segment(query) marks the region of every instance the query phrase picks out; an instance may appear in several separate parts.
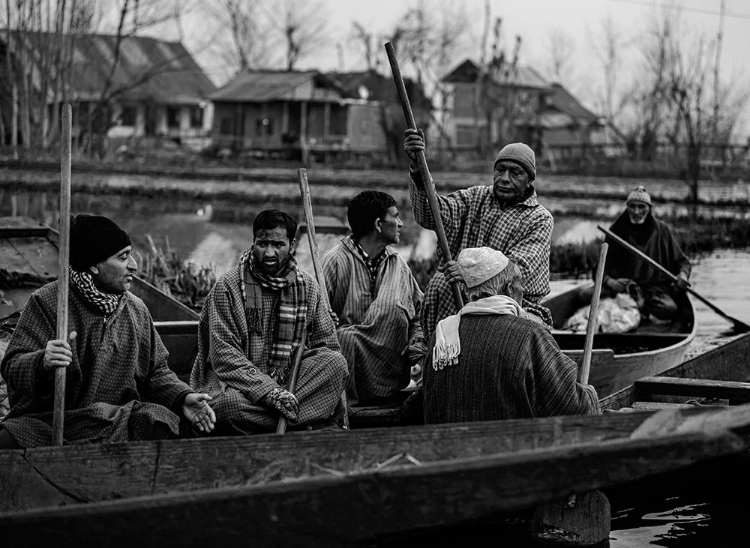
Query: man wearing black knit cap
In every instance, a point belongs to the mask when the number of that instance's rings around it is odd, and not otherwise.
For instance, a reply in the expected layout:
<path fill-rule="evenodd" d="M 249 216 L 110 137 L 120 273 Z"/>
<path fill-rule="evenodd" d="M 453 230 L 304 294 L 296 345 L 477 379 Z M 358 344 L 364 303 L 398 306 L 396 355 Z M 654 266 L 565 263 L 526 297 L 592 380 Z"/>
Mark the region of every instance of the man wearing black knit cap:
<path fill-rule="evenodd" d="M 478 185 L 454 192 L 445 196 L 437 196 L 440 214 L 453 259 L 464 249 L 485 246 L 503 252 L 519 266 L 526 291 L 522 305 L 532 319 L 551 327 L 550 311 L 538 303 L 549 293 L 549 259 L 553 221 L 551 213 L 538 202 L 533 183 L 536 177 L 535 153 L 524 143 L 511 143 L 502 148 L 494 158 L 492 186 Z M 457 312 L 450 289 L 450 283 L 456 279 L 465 294 L 465 285 L 455 261 L 445 261 L 437 250 L 440 261 L 438 269 L 426 288 L 421 320 L 425 336 L 429 338 L 433 333 L 439 321 Z M 410 159 L 410 196 L 415 219 L 420 226 L 434 230 L 436 226 L 417 164 L 417 155 L 426 148 L 421 131 L 407 129 L 403 148 Z"/>
<path fill-rule="evenodd" d="M 66 368 L 64 439 L 66 443 L 115 442 L 165 438 L 179 435 L 182 418 L 185 432 L 206 433 L 213 429 L 215 414 L 208 404 L 209 395 L 196 393 L 167 367 L 167 353 L 144 302 L 127 291 L 137 268 L 128 234 L 105 216 L 80 215 L 72 219 L 70 233 L 70 280 L 67 340 L 56 339 L 58 281 L 47 284 L 33 294 L 24 308 L 0 367 L 8 385 L 11 409 L 0 425 L 0 449 L 50 445 L 52 441 L 54 370 L 59 367 Z"/>

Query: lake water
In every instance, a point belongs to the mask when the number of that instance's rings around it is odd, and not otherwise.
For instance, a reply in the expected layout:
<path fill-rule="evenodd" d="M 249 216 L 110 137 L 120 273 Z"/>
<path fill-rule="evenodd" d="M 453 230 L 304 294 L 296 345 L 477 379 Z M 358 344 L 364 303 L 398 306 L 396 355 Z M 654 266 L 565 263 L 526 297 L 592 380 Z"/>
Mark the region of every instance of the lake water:
<path fill-rule="evenodd" d="M 252 240 L 252 229 L 248 223 L 213 222 L 215 203 L 190 200 L 177 200 L 167 203 L 129 197 L 73 196 L 73 212 L 96 212 L 109 216 L 129 232 L 137 249 L 146 250 L 146 235 L 151 235 L 157 246 L 174 250 L 184 259 L 203 265 L 212 265 L 219 276 L 234 265 Z M 626 548 L 654 545 L 678 548 L 726 545 L 727 538 L 744 538 L 742 519 L 728 519 L 735 516 L 733 503 L 720 495 L 688 494 L 657 498 L 644 505 L 613 508 L 613 527 L 609 542 L 611 547 Z M 750 250 L 720 251 L 696 260 L 691 280 L 693 289 L 730 315 L 750 324 Z M 42 193 L 20 193 L 11 200 L 0 192 L 0 216 L 15 213 L 32 217 L 53 226 L 57 225 L 55 198 Z M 690 350 L 692 355 L 727 341 L 721 334 L 731 325 L 697 299 L 693 299 L 697 313 L 698 335 Z M 398 251 L 404 256 L 428 256 L 434 252 L 436 240 L 433 232 L 421 230 L 414 225 L 411 212 L 402 208 L 401 212 L 406 224 Z M 555 242 L 573 242 L 599 237 L 595 221 L 555 213 Z M 321 225 L 330 222 L 341 224 L 342 214 L 329 209 L 315 214 L 321 253 L 337 243 L 338 236 L 325 235 Z M 494 539 L 499 544 L 498 532 L 484 534 L 476 527 L 466 536 L 456 538 L 456 542 Z M 312 272 L 309 246 L 303 237 L 297 256 L 302 267 Z M 551 282 L 552 293 L 562 292 L 581 280 L 559 280 Z M 285 204 L 263 203 L 256 210 L 272 207 L 284 208 Z"/>

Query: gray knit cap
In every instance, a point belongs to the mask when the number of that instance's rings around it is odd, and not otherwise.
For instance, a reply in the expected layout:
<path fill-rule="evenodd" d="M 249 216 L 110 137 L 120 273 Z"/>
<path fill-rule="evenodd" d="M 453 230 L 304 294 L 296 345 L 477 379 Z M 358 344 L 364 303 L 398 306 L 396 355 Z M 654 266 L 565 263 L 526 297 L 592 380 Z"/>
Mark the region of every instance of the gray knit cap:
<path fill-rule="evenodd" d="M 523 167 L 529 175 L 532 181 L 536 178 L 535 156 L 534 152 L 528 145 L 520 143 L 512 143 L 507 145 L 500 150 L 496 156 L 494 161 L 493 168 L 499 161 L 506 160 L 514 161 Z"/>
<path fill-rule="evenodd" d="M 629 194 L 626 201 L 626 205 L 634 201 L 642 202 L 650 206 L 652 205 L 651 198 L 645 189 L 645 186 L 640 185 Z"/>

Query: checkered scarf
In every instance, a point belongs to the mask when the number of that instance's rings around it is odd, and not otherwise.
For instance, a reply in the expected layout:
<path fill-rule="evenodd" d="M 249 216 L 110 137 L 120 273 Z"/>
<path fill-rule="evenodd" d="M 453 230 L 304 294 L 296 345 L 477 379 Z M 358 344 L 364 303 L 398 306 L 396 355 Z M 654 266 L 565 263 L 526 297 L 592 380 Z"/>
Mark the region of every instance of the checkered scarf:
<path fill-rule="evenodd" d="M 275 300 L 274 310 L 270 316 L 276 324 L 268 327 L 273 329 L 273 344 L 269 350 L 268 361 L 269 374 L 281 384 L 285 384 L 291 368 L 293 343 L 300 338 L 305 326 L 308 306 L 302 283 L 294 283 L 298 278 L 297 264 L 293 255 L 278 277 L 272 277 L 258 271 L 252 259 L 251 249 L 247 249 L 240 258 L 240 271 L 242 275 L 241 289 L 246 311 L 249 331 L 259 334 L 263 332 L 262 318 L 263 300 L 261 288 L 279 292 L 279 298 Z"/>
<path fill-rule="evenodd" d="M 91 304 L 103 313 L 106 319 L 113 314 L 118 306 L 122 295 L 103 293 L 95 287 L 91 274 L 87 272 L 79 272 L 69 267 L 69 274 L 72 285 L 77 288 L 87 302 Z"/>

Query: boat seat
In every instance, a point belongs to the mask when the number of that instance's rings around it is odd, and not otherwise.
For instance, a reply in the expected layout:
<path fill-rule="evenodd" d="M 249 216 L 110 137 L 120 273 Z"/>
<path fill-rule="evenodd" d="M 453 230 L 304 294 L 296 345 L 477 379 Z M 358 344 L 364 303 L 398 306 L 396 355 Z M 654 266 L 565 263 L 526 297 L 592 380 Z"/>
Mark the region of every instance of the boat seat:
<path fill-rule="evenodd" d="M 635 382 L 635 388 L 638 394 L 649 396 L 657 395 L 666 396 L 682 396 L 727 399 L 731 403 L 739 403 L 750 402 L 750 383 L 742 382 L 670 377 L 654 377 L 641 378 Z"/>
<path fill-rule="evenodd" d="M 692 408 L 697 406 L 692 403 L 672 403 L 662 402 L 640 401 L 635 401 L 631 406 L 634 411 L 655 411 L 664 409 L 679 408 Z M 712 404 L 711 407 L 716 407 L 721 406 Z M 700 407 L 707 407 L 710 405 L 700 405 Z"/>

